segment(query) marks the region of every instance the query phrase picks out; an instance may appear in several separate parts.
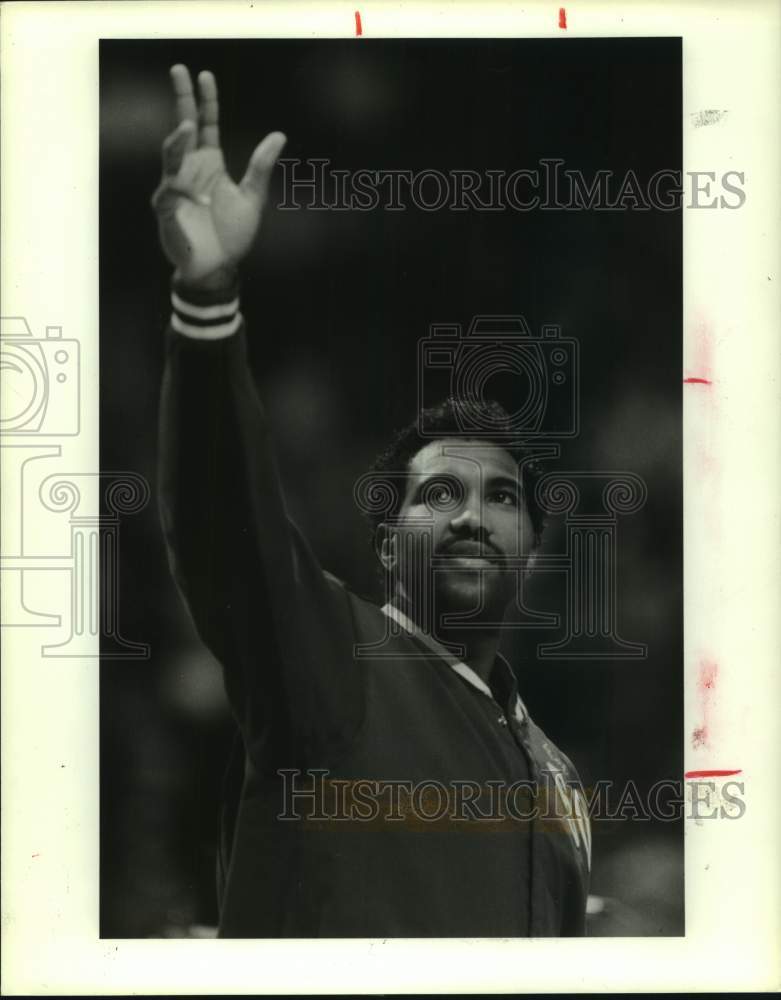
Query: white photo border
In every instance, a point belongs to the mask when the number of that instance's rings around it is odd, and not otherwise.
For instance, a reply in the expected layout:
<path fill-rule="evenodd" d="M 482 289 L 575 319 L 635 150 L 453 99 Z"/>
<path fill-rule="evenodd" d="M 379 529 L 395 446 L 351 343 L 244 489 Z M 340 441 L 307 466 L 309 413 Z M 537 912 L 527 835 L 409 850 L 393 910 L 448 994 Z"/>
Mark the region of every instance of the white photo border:
<path fill-rule="evenodd" d="M 745 202 L 738 211 L 684 210 L 684 352 L 681 391 L 684 393 L 685 770 L 740 768 L 747 810 L 738 822 L 685 822 L 686 937 L 496 940 L 102 940 L 98 936 L 98 658 L 46 659 L 35 628 L 4 628 L 2 676 L 3 990 L 7 994 L 550 992 L 550 991 L 761 990 L 781 987 L 779 564 L 779 93 L 781 93 L 781 6 L 776 1 L 567 3 L 566 30 L 559 26 L 559 4 L 527 3 L 4 3 L 0 39 L 2 60 L 2 315 L 25 317 L 31 328 L 62 327 L 81 346 L 81 433 L 60 442 L 63 470 L 98 470 L 98 48 L 100 38 L 356 37 L 356 9 L 361 15 L 362 37 L 582 37 L 673 36 L 683 40 L 684 171 L 745 172 Z M 713 749 L 694 748 L 690 734 L 698 724 L 698 664 L 705 658 L 719 662 L 719 684 L 712 706 Z M 11 478 L 19 472 L 6 448 L 3 457 L 3 538 L 20 515 L 20 492 Z M 713 346 L 711 384 L 683 383 L 698 374 L 697 330 L 706 324 Z M 718 463 L 718 476 L 704 475 L 696 457 L 705 449 Z M 706 127 L 694 123 L 704 109 L 727 111 Z"/>

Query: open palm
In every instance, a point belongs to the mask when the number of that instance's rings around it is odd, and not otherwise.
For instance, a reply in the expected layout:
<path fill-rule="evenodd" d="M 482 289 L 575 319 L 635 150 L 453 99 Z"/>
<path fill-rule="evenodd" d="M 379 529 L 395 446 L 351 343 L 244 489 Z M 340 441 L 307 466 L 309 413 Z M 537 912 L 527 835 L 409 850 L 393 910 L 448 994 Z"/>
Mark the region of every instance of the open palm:
<path fill-rule="evenodd" d="M 157 214 L 162 247 L 177 271 L 177 277 L 186 283 L 196 285 L 230 275 L 251 247 L 259 226 L 273 167 L 286 141 L 285 135 L 278 132 L 269 133 L 254 151 L 245 174 L 238 185 L 227 174 L 219 138 L 219 111 L 216 82 L 213 73 L 204 70 L 198 77 L 200 109 L 196 103 L 189 71 L 185 66 L 177 65 L 170 70 L 176 99 L 177 127 L 163 143 L 163 178 L 151 201 Z"/>

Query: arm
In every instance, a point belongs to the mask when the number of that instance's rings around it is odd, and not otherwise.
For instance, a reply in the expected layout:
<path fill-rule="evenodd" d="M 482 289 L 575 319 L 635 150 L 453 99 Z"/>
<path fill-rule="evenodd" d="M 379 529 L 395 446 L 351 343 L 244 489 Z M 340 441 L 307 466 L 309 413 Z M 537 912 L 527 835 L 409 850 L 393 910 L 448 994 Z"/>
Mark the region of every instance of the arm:
<path fill-rule="evenodd" d="M 257 147 L 244 179 L 237 187 L 227 175 L 218 142 L 216 88 L 212 74 L 201 74 L 200 133 L 194 127 L 195 103 L 186 69 L 175 66 L 172 72 L 181 122 L 164 146 L 164 178 L 154 197 L 163 246 L 175 269 L 161 405 L 159 502 L 172 570 L 200 634 L 224 667 L 227 691 L 250 753 L 260 766 L 281 756 L 306 761 L 333 752 L 357 730 L 362 712 L 362 689 L 352 654 L 352 626 L 348 596 L 324 576 L 303 538 L 287 518 L 264 409 L 247 365 L 245 325 L 239 311 L 236 267 L 257 233 L 272 168 L 285 138 L 274 132 Z"/>

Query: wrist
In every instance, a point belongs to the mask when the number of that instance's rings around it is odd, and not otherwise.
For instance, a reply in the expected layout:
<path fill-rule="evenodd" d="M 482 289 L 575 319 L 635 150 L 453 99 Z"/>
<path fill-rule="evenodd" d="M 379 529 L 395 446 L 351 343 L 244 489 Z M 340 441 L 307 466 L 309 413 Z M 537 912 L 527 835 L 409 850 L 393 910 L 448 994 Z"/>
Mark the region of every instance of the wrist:
<path fill-rule="evenodd" d="M 202 340 L 212 340 L 223 339 L 236 333 L 241 324 L 242 318 L 239 309 L 239 284 L 234 274 L 233 285 L 213 288 L 190 285 L 175 276 L 172 283 L 171 296 L 172 311 L 171 325 L 175 331 L 187 337 Z"/>
<path fill-rule="evenodd" d="M 215 270 L 197 278 L 190 278 L 183 275 L 178 269 L 174 272 L 173 279 L 174 286 L 178 288 L 185 293 L 189 291 L 194 293 L 207 292 L 220 293 L 234 290 L 238 283 L 237 269 L 226 266 Z"/>

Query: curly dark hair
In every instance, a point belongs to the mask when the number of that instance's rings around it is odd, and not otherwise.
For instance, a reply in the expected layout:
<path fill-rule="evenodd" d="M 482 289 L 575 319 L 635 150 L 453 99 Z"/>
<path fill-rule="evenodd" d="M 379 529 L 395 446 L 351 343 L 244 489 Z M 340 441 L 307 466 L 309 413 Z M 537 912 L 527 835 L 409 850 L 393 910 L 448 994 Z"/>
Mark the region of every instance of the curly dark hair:
<path fill-rule="evenodd" d="M 507 451 L 519 465 L 522 461 L 522 484 L 525 504 L 532 522 L 535 547 L 540 544 L 544 527 L 544 514 L 535 497 L 535 486 L 542 472 L 536 461 L 528 461 L 528 452 L 519 439 L 511 437 L 513 430 L 509 414 L 498 402 L 491 400 L 469 404 L 469 415 L 480 428 L 488 426 L 496 429 L 494 434 L 481 429 L 477 434 L 463 428 L 464 406 L 457 398 L 449 397 L 434 406 L 421 410 L 415 420 L 398 432 L 388 447 L 379 454 L 369 471 L 376 475 L 406 473 L 413 458 L 430 442 L 437 439 L 478 437 Z M 379 527 L 387 517 L 398 513 L 402 501 L 398 498 L 392 509 L 379 512 L 365 512 L 374 537 Z M 419 426 L 426 426 L 426 437 L 420 434 Z"/>

